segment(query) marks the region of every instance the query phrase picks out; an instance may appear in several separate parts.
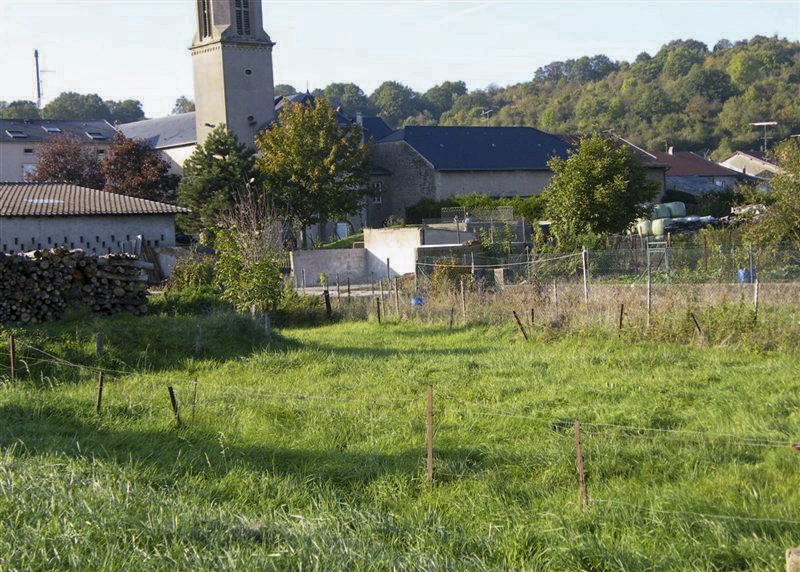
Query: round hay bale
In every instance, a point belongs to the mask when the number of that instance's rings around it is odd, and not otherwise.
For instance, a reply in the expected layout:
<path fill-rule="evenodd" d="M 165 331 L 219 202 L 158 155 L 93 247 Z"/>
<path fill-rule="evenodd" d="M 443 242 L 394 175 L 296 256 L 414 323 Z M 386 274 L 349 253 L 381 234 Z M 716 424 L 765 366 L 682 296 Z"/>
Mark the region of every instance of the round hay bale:
<path fill-rule="evenodd" d="M 686 210 L 685 203 L 681 202 L 670 202 L 663 205 L 669 209 L 670 214 L 669 216 L 673 218 L 681 218 L 686 216 Z"/>

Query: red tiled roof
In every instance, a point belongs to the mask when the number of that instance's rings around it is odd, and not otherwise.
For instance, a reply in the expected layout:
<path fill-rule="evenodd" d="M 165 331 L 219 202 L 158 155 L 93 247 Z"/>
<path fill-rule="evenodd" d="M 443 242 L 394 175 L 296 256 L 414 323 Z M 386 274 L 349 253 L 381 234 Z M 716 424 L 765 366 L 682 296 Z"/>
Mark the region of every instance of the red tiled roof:
<path fill-rule="evenodd" d="M 69 184 L 45 183 L 0 183 L 0 216 L 70 216 L 93 215 L 147 215 L 189 213 L 187 209 L 163 203 L 126 196 Z"/>
<path fill-rule="evenodd" d="M 667 173 L 667 177 L 676 176 L 696 176 L 717 177 L 721 176 L 736 177 L 740 176 L 740 173 L 713 162 L 707 160 L 692 152 L 683 151 L 670 153 L 664 152 L 652 152 L 660 161 L 670 167 Z"/>

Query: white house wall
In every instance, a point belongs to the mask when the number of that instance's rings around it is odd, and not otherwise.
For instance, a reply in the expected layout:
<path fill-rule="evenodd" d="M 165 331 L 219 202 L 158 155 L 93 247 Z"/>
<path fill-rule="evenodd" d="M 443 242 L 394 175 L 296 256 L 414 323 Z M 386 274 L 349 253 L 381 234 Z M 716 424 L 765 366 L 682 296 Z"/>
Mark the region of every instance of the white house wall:
<path fill-rule="evenodd" d="M 111 252 L 121 252 L 124 248 L 124 242 L 134 240 L 137 235 L 143 235 L 146 242 L 153 246 L 175 246 L 174 215 L 121 215 L 119 216 L 74 216 L 52 217 L 0 217 L 0 247 L 2 251 L 12 253 L 44 248 L 51 248 L 59 245 L 101 254 Z"/>

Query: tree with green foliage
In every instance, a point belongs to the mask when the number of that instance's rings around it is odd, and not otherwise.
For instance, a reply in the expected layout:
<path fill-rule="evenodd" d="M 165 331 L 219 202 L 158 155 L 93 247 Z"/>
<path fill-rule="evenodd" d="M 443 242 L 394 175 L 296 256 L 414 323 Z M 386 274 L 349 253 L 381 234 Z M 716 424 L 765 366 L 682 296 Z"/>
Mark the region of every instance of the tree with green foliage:
<path fill-rule="evenodd" d="M 119 101 L 110 100 L 105 102 L 109 109 L 110 117 L 110 121 L 115 124 L 124 124 L 139 121 L 146 118 L 140 101 L 131 99 L 126 99 Z"/>
<path fill-rule="evenodd" d="M 30 176 L 30 180 L 38 182 L 65 183 L 73 184 L 99 190 L 104 188 L 105 180 L 101 162 L 98 157 L 95 146 L 83 141 L 73 135 L 61 134 L 43 141 L 39 149 L 39 159 L 35 172 Z"/>
<path fill-rule="evenodd" d="M 555 234 L 564 242 L 584 234 L 619 233 L 625 232 L 637 218 L 644 216 L 649 211 L 646 203 L 654 198 L 659 186 L 647 177 L 644 167 L 628 146 L 618 146 L 606 137 L 598 134 L 594 134 L 581 140 L 577 150 L 570 153 L 567 159 L 555 157 L 548 163 L 554 175 L 542 195 L 545 201 L 545 214 L 552 221 Z"/>
<path fill-rule="evenodd" d="M 281 96 L 292 95 L 298 93 L 295 87 L 289 84 L 278 84 L 274 86 L 274 94 L 276 97 Z"/>
<path fill-rule="evenodd" d="M 326 86 L 322 91 L 315 91 L 315 96 L 327 99 L 331 106 L 335 109 L 341 108 L 343 114 L 350 117 L 354 117 L 358 111 L 367 114 L 371 113 L 372 107 L 368 98 L 358 85 L 351 83 L 333 83 Z"/>
<path fill-rule="evenodd" d="M 421 111 L 419 94 L 409 87 L 394 81 L 385 81 L 370 96 L 369 101 L 377 110 L 379 115 L 392 127 L 400 126 L 405 119 Z"/>
<path fill-rule="evenodd" d="M 452 108 L 455 101 L 460 96 L 465 95 L 468 91 L 467 87 L 464 81 L 446 81 L 433 87 L 426 91 L 423 97 L 430 110 L 431 114 L 437 119 L 446 111 Z"/>
<path fill-rule="evenodd" d="M 34 101 L 18 100 L 6 104 L 0 107 L 0 118 L 7 119 L 41 119 L 41 113 Z"/>
<path fill-rule="evenodd" d="M 261 180 L 256 164 L 255 151 L 239 142 L 234 134 L 223 125 L 218 125 L 183 164 L 183 177 L 178 188 L 178 204 L 191 209 L 192 213 L 182 218 L 181 223 L 187 231 L 199 234 L 204 242 L 213 242 L 214 230 L 218 223 L 223 212 L 234 204 L 236 197 L 249 188 L 254 189 L 261 189 Z"/>
<path fill-rule="evenodd" d="M 769 189 L 766 196 L 761 200 L 769 203 L 768 211 L 760 221 L 753 227 L 752 232 L 763 240 L 781 243 L 790 243 L 794 250 L 800 250 L 800 145 L 793 139 L 781 143 L 773 152 L 782 171 L 769 180 Z"/>
<path fill-rule="evenodd" d="M 105 101 L 98 94 L 81 94 L 74 92 L 64 92 L 43 107 L 42 114 L 43 118 L 47 119 L 78 120 L 109 120 L 111 117 L 111 113 Z"/>
<path fill-rule="evenodd" d="M 109 148 L 102 168 L 105 179 L 104 190 L 118 194 L 167 203 L 174 204 L 177 197 L 176 190 L 180 181 L 180 176 L 170 172 L 170 165 L 161 157 L 159 152 L 153 149 L 142 141 L 128 138 L 121 134 L 117 134 Z"/>
<path fill-rule="evenodd" d="M 195 110 L 195 102 L 191 99 L 185 96 L 179 96 L 176 100 L 172 110 L 172 114 L 174 115 L 192 112 L 196 111 Z"/>
<path fill-rule="evenodd" d="M 287 214 L 300 225 L 303 248 L 307 246 L 305 229 L 310 225 L 347 217 L 357 213 L 362 208 L 364 197 L 368 194 L 369 150 L 362 142 L 362 131 L 358 124 L 342 128 L 337 124 L 336 113 L 325 98 L 317 98 L 314 103 L 286 105 L 281 113 L 278 123 L 257 136 L 256 143 L 261 155 L 258 163 L 276 205 L 286 210 Z"/>

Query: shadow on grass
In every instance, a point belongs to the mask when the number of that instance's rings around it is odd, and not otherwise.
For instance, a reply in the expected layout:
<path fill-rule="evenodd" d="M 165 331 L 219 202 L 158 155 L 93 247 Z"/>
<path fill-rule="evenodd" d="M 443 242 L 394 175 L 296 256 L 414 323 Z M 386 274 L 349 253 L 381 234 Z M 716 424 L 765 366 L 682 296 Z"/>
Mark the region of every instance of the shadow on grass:
<path fill-rule="evenodd" d="M 289 449 L 280 447 L 240 445 L 227 441 L 224 433 L 212 432 L 196 427 L 186 427 L 182 429 L 114 430 L 108 426 L 110 411 L 103 415 L 79 417 L 65 407 L 7 404 L 0 407 L 0 417 L 5 421 L 5 428 L 0 434 L 0 448 L 14 447 L 18 456 L 56 455 L 109 461 L 120 465 L 152 470 L 147 472 L 148 478 L 158 483 L 172 482 L 183 476 L 201 474 L 219 479 L 233 470 L 240 469 L 327 483 L 349 491 L 354 486 L 392 475 L 406 475 L 425 480 L 425 451 L 423 446 L 391 453 L 355 451 L 336 449 Z M 436 450 L 436 466 L 444 469 L 441 482 L 483 473 L 498 465 L 514 461 L 493 455 L 489 458 L 474 449 L 451 448 Z"/>
<path fill-rule="evenodd" d="M 222 362 L 247 356 L 271 346 L 279 349 L 287 345 L 278 332 L 273 331 L 272 343 L 267 339 L 262 322 L 257 321 L 246 315 L 231 313 L 216 313 L 194 316 L 153 315 L 142 317 L 120 314 L 110 317 L 96 317 L 85 312 L 72 312 L 61 321 L 34 325 L 16 330 L 19 380 L 47 385 L 47 378 L 57 379 L 61 382 L 73 382 L 96 376 L 98 369 L 113 372 L 148 373 L 181 368 L 184 360 L 190 358 Z M 96 335 L 101 333 L 105 341 L 103 355 L 96 355 Z"/>

